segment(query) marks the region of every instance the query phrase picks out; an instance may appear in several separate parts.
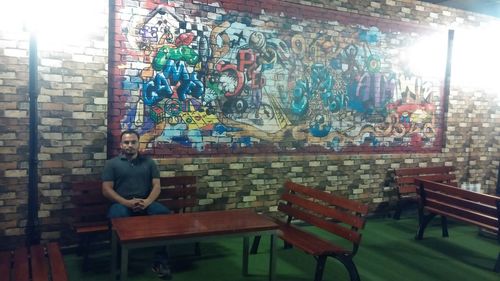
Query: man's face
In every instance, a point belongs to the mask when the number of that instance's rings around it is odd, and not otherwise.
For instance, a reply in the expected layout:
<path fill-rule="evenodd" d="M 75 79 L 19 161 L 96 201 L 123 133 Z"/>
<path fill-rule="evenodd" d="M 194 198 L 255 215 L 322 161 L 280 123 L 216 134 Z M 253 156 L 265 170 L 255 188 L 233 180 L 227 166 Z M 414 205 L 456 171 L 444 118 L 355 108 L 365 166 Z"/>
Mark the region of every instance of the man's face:
<path fill-rule="evenodd" d="M 125 134 L 122 136 L 121 143 L 121 149 L 123 153 L 124 154 L 128 156 L 133 156 L 137 154 L 138 153 L 139 141 L 136 135 L 134 134 Z"/>

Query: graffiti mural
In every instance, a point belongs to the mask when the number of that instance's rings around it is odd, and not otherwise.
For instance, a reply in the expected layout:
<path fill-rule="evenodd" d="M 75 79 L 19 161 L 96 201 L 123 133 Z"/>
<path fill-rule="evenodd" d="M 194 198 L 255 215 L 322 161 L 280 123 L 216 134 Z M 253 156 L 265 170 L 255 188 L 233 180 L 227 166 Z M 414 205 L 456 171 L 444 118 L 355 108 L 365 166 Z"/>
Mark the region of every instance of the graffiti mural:
<path fill-rule="evenodd" d="M 120 30 L 115 39 L 117 44 L 114 66 L 113 113 L 110 119 L 113 137 L 117 138 L 122 129 L 137 129 L 141 135 L 141 149 L 156 155 L 192 155 L 208 153 L 325 152 L 339 153 L 360 152 L 382 153 L 386 152 L 440 150 L 442 138 L 442 78 L 418 73 L 412 69 L 412 47 L 421 43 L 431 32 L 383 30 L 373 25 L 316 22 L 312 19 L 299 22 L 276 17 L 276 24 L 255 23 L 251 14 L 220 12 L 215 19 L 193 16 L 185 11 L 183 1 L 138 1 L 144 3 L 142 13 L 131 7 L 117 7 L 117 24 Z M 199 10 L 215 10 L 215 4 L 198 4 Z M 435 61 L 434 69 L 442 67 L 444 77 L 444 65 Z M 272 16 L 267 16 L 268 21 L 273 22 Z"/>

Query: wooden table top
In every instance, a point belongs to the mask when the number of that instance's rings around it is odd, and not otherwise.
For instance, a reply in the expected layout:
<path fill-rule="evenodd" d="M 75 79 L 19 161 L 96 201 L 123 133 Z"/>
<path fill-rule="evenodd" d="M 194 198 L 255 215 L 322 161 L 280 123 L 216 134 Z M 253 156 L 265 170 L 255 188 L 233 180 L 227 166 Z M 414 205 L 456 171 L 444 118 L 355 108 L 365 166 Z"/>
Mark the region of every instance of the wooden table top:
<path fill-rule="evenodd" d="M 198 212 L 149 216 L 137 216 L 133 217 L 112 219 L 113 229 L 116 233 L 120 243 L 139 242 L 158 239 L 166 240 L 173 239 L 180 239 L 218 235 L 223 235 L 273 230 L 277 229 L 278 225 L 266 216 L 258 214 L 254 211 L 249 209 Z"/>

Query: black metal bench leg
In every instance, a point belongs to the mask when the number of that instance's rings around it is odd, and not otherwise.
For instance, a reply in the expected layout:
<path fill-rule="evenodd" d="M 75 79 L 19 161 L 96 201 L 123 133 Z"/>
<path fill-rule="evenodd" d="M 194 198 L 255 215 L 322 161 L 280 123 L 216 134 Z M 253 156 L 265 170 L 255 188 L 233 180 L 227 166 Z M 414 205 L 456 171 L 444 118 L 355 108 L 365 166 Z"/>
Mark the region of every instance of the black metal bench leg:
<path fill-rule="evenodd" d="M 349 273 L 350 279 L 350 281 L 360 281 L 360 277 L 357 268 L 354 263 L 352 259 L 352 256 L 338 256 L 334 257 L 336 258 L 345 266 Z"/>
<path fill-rule="evenodd" d="M 258 251 L 259 244 L 260 242 L 261 236 L 255 236 L 254 238 L 250 252 L 250 254 L 256 254 Z"/>
<path fill-rule="evenodd" d="M 195 242 L 195 254 L 196 256 L 200 256 L 201 254 L 200 244 L 199 242 Z"/>
<path fill-rule="evenodd" d="M 317 262 L 314 281 L 322 281 L 322 278 L 326 261 L 327 256 L 318 256 L 317 258 L 316 256 Z"/>
<path fill-rule="evenodd" d="M 435 214 L 432 213 L 427 215 L 422 218 L 419 218 L 419 226 L 415 239 L 420 240 L 424 239 L 423 238 L 424 231 L 429 222 L 435 217 Z"/>
<path fill-rule="evenodd" d="M 448 229 L 447 218 L 445 216 L 441 216 L 442 233 L 442 237 L 449 237 L 448 233 Z"/>
<path fill-rule="evenodd" d="M 493 270 L 496 272 L 500 272 L 500 254 L 499 252 L 497 259 Z"/>
<path fill-rule="evenodd" d="M 396 209 L 393 216 L 393 219 L 398 220 L 400 219 L 400 216 L 402 211 L 402 207 L 400 202 L 398 201 L 396 204 Z"/>
<path fill-rule="evenodd" d="M 82 247 L 83 263 L 82 267 L 84 272 L 88 271 L 89 267 L 89 255 L 90 249 L 89 249 L 91 242 L 90 244 L 91 237 L 90 239 L 90 234 L 82 234 L 81 245 Z"/>

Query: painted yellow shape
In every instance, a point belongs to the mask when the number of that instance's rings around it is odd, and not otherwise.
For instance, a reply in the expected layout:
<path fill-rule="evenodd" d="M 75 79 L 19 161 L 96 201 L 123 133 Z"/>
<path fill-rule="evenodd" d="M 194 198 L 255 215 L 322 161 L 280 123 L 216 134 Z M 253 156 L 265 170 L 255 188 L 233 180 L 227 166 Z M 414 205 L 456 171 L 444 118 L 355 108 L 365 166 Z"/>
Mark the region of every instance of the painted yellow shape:
<path fill-rule="evenodd" d="M 215 124 L 219 122 L 216 116 L 212 114 L 210 115 L 208 114 L 204 111 L 201 112 L 197 111 L 191 111 L 189 112 L 181 112 L 180 115 L 184 123 L 188 125 L 188 129 L 190 130 L 195 129 L 200 129 L 209 125 Z"/>

